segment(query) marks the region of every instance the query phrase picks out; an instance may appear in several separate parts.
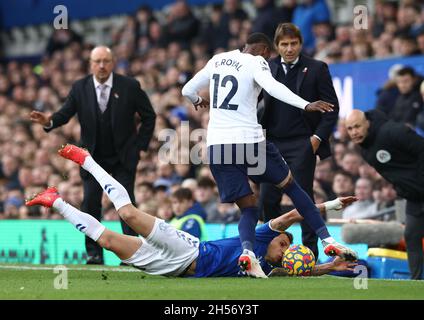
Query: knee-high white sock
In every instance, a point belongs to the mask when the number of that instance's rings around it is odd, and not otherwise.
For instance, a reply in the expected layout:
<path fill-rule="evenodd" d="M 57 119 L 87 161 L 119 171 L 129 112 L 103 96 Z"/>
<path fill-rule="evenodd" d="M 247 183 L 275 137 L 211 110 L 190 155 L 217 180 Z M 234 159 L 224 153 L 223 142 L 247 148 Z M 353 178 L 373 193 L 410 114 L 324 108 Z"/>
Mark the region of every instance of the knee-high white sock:
<path fill-rule="evenodd" d="M 116 210 L 118 210 L 122 207 L 126 205 L 131 203 L 131 201 L 127 191 L 119 182 L 110 175 L 98 164 L 95 161 L 91 156 L 87 156 L 82 167 L 93 175 L 105 192 L 114 205 Z"/>
<path fill-rule="evenodd" d="M 103 225 L 93 217 L 88 214 L 81 211 L 77 209 L 60 198 L 58 198 L 53 202 L 53 207 L 58 210 L 61 215 L 72 224 L 81 232 L 85 234 L 89 237 L 95 241 L 97 241 L 106 228 Z"/>

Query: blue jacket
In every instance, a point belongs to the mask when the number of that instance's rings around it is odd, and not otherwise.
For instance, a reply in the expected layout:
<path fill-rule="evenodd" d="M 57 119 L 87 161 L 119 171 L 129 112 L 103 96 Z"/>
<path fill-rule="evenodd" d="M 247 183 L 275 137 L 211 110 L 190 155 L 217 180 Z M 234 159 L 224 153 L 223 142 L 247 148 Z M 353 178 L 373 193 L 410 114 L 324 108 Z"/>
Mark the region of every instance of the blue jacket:
<path fill-rule="evenodd" d="M 181 229 L 181 230 L 186 232 L 200 239 L 202 235 L 201 234 L 201 227 L 199 223 L 199 222 L 194 219 L 188 219 L 183 225 Z M 205 222 L 207 215 L 207 214 L 205 210 L 203 208 L 198 202 L 194 202 L 194 205 L 187 210 L 182 216 L 175 218 L 180 219 L 189 215 L 197 215 L 201 217 Z"/>

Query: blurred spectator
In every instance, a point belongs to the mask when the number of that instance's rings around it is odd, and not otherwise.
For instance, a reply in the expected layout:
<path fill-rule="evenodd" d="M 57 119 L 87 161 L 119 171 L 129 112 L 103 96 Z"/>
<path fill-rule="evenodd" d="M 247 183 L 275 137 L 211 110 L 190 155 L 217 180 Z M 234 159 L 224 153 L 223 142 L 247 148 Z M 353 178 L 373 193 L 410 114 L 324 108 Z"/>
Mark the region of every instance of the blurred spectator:
<path fill-rule="evenodd" d="M 377 211 L 377 205 L 373 199 L 373 188 L 372 181 L 367 178 L 359 178 L 355 184 L 355 195 L 358 200 L 348 207 L 343 210 L 343 218 L 348 219 L 364 219 L 373 218 Z"/>
<path fill-rule="evenodd" d="M 5 153 L 2 157 L 1 159 L 0 176 L 0 180 L 1 178 L 5 179 L 5 186 L 7 190 L 18 189 L 20 189 L 19 176 L 19 167 L 20 165 L 19 160 L 10 155 Z"/>
<path fill-rule="evenodd" d="M 154 188 L 152 183 L 148 182 L 142 182 L 136 186 L 135 195 L 136 199 L 136 203 L 142 204 L 154 198 Z"/>
<path fill-rule="evenodd" d="M 196 190 L 194 194 L 195 200 L 201 204 L 207 215 L 205 220 L 208 222 L 217 222 L 219 213 L 217 209 L 217 200 L 218 202 L 217 196 L 215 192 L 215 188 L 216 186 L 214 181 L 207 177 L 201 177 L 198 181 Z"/>
<path fill-rule="evenodd" d="M 194 15 L 185 0 L 177 0 L 171 7 L 169 13 L 167 17 L 167 22 L 164 27 L 165 33 L 165 37 L 168 44 L 172 41 L 176 41 L 180 44 L 183 49 L 188 48 L 191 40 L 196 37 L 199 29 L 200 23 L 198 19 Z"/>
<path fill-rule="evenodd" d="M 346 143 L 339 141 L 337 141 L 332 144 L 332 151 L 334 164 L 334 168 L 342 168 L 342 162 L 343 156 L 345 153 L 347 149 L 347 147 Z"/>
<path fill-rule="evenodd" d="M 135 33 L 136 39 L 144 38 L 148 38 L 149 34 L 150 26 L 152 22 L 156 21 L 156 18 L 154 17 L 152 9 L 147 5 L 143 5 L 136 11 L 135 18 Z"/>
<path fill-rule="evenodd" d="M 398 3 L 394 1 L 387 1 L 383 0 L 381 1 L 377 1 L 375 7 L 375 15 L 374 20 L 372 26 L 372 33 L 375 38 L 379 37 L 385 30 L 385 26 L 389 20 L 390 21 L 395 20 L 396 18 Z"/>
<path fill-rule="evenodd" d="M 361 155 L 357 152 L 353 150 L 347 150 L 344 154 L 342 158 L 342 170 L 350 174 L 354 181 L 356 181 L 359 177 L 359 169 L 363 162 Z"/>
<path fill-rule="evenodd" d="M 393 187 L 393 185 L 388 182 L 384 180 L 378 180 L 374 187 L 374 198 L 377 204 L 377 210 L 380 212 L 385 211 L 387 212 L 375 218 L 375 219 L 385 221 L 396 220 L 396 216 L 395 201 L 397 199 L 397 195 L 396 191 Z M 392 209 L 389 212 L 388 209 Z"/>
<path fill-rule="evenodd" d="M 314 175 L 314 179 L 319 182 L 319 183 L 327 198 L 331 199 L 335 197 L 333 192 L 332 190 L 332 186 L 334 174 L 334 170 L 332 164 L 331 159 L 325 159 L 323 160 L 322 160 L 317 163 Z M 319 202 L 315 199 L 316 203 L 321 203 Z"/>
<path fill-rule="evenodd" d="M 252 32 L 261 32 L 266 34 L 270 39 L 274 38 L 275 29 L 276 29 L 279 23 L 290 22 L 293 8 L 291 2 L 286 8 L 278 9 L 277 8 L 274 0 L 253 0 L 256 10 L 256 16 L 252 23 Z"/>
<path fill-rule="evenodd" d="M 335 174 L 333 182 L 333 191 L 336 197 L 343 197 L 352 195 L 354 191 L 354 182 L 352 176 L 348 173 L 341 170 L 340 170 L 335 173 Z"/>
<path fill-rule="evenodd" d="M 423 101 L 419 90 L 421 83 L 423 80 L 422 76 L 416 74 L 415 70 L 410 67 L 404 67 L 398 71 L 395 79 L 397 87 L 400 93 L 391 112 L 389 114 L 390 119 L 399 122 L 405 123 L 413 128 L 415 125 L 417 115 L 422 109 Z"/>
<path fill-rule="evenodd" d="M 73 30 L 68 28 L 69 29 L 54 29 L 53 33 L 48 41 L 46 49 L 46 53 L 51 57 L 56 51 L 61 51 L 73 43 L 77 43 L 82 44 L 83 39 L 80 35 Z"/>
<path fill-rule="evenodd" d="M 321 22 L 325 22 L 330 21 L 330 12 L 325 0 L 305 0 L 295 8 L 292 22 L 299 27 L 303 36 L 303 48 L 306 53 L 311 54 L 315 49 L 315 39 L 313 33 L 313 27 L 314 23 Z"/>
<path fill-rule="evenodd" d="M 171 199 L 173 212 L 176 216 L 171 220 L 170 224 L 174 226 L 176 229 L 184 231 L 204 241 L 207 237 L 205 225 L 206 213 L 200 205 L 200 204 L 194 201 L 192 193 L 190 189 L 182 188 L 178 188 L 172 195 Z"/>
<path fill-rule="evenodd" d="M 162 178 L 157 179 L 153 184 L 154 189 L 155 199 L 157 203 L 161 203 L 163 201 L 168 198 L 171 188 L 172 185 L 170 181 Z"/>
<path fill-rule="evenodd" d="M 174 216 L 172 208 L 172 204 L 170 200 L 166 199 L 161 203 L 158 204 L 157 213 L 157 217 L 167 222 L 170 222 Z"/>
<path fill-rule="evenodd" d="M 382 111 L 388 115 L 393 110 L 396 100 L 400 93 L 398 87 L 396 83 L 396 77 L 398 70 L 402 69 L 402 65 L 398 64 L 394 64 L 389 70 L 388 74 L 389 78 L 383 86 L 382 88 L 378 90 L 377 95 L 377 99 L 376 103 L 375 108 Z"/>

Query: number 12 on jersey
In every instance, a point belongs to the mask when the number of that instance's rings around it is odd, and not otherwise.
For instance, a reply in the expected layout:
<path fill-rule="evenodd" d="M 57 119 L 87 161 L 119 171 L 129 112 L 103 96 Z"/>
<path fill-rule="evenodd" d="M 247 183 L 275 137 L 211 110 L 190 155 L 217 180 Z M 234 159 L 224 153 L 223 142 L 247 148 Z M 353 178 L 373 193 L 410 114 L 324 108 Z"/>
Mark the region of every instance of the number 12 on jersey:
<path fill-rule="evenodd" d="M 237 80 L 234 76 L 230 75 L 226 75 L 222 80 L 220 84 L 220 75 L 218 74 L 213 74 L 212 79 L 214 80 L 213 101 L 213 108 L 217 108 L 227 110 L 235 110 L 239 109 L 237 104 L 231 104 L 229 103 L 236 93 L 238 88 L 238 82 Z M 226 87 L 229 81 L 230 83 L 231 81 L 231 89 L 227 95 L 224 99 L 222 103 L 219 107 L 217 106 L 218 94 L 219 86 L 222 87 Z"/>

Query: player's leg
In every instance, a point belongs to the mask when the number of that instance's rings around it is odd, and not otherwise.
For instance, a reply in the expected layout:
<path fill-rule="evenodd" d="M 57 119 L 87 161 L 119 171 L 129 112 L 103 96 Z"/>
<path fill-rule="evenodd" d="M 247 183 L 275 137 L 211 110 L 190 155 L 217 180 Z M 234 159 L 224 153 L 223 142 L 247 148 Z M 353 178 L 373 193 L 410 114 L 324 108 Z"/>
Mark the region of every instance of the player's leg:
<path fill-rule="evenodd" d="M 239 259 L 239 267 L 249 275 L 260 278 L 267 278 L 260 265 L 253 250 L 256 234 L 255 230 L 259 216 L 259 210 L 256 204 L 258 199 L 252 194 L 251 194 L 236 200 L 236 203 L 240 209 L 241 215 L 238 226 L 239 235 L 243 250 L 243 252 Z"/>
<path fill-rule="evenodd" d="M 255 198 L 249 184 L 246 168 L 245 164 L 234 164 L 235 160 L 244 158 L 244 155 L 237 157 L 236 152 L 244 152 L 244 148 L 237 150 L 237 145 L 215 145 L 208 148 L 211 172 L 217 184 L 221 200 L 221 202 L 228 203 L 236 203 L 240 209 L 241 215 L 238 225 L 239 235 L 242 248 L 242 253 L 239 260 L 239 264 L 242 270 L 251 276 L 264 278 L 266 277 L 254 253 L 255 230 L 259 216 L 259 212 Z"/>
<path fill-rule="evenodd" d="M 134 207 L 127 191 L 120 183 L 105 171 L 91 156 L 88 151 L 73 145 L 68 144 L 59 150 L 60 155 L 65 158 L 73 161 L 80 165 L 91 174 L 93 175 L 113 204 L 119 215 L 136 233 L 146 237 L 152 232 L 155 221 L 156 218 L 140 211 Z"/>
<path fill-rule="evenodd" d="M 98 239 L 97 242 L 101 247 L 114 253 L 118 256 L 120 260 L 125 260 L 131 258 L 137 250 L 139 250 L 142 245 L 142 241 L 139 237 L 122 234 L 106 229 L 105 230 Z"/>
<path fill-rule="evenodd" d="M 77 230 L 81 232 L 104 248 L 113 252 L 122 260 L 130 258 L 140 247 L 142 243 L 140 238 L 124 235 L 108 230 L 96 219 L 90 215 L 77 209 L 63 200 L 58 193 L 56 188 L 52 187 L 40 193 L 30 200 L 26 201 L 26 206 L 41 205 L 48 208 L 52 207 L 55 208 L 65 219 L 75 226 Z"/>
<path fill-rule="evenodd" d="M 281 156 L 277 148 L 272 143 L 266 142 L 266 170 L 262 177 L 268 181 L 273 183 L 289 196 L 297 210 L 302 216 L 307 224 L 311 227 L 318 236 L 323 241 L 324 251 L 327 255 L 338 255 L 348 260 L 356 260 L 357 256 L 355 252 L 335 242 L 335 241 L 330 235 L 323 219 L 319 211 L 312 200 L 298 184 L 292 176 L 289 168 L 287 164 Z"/>

